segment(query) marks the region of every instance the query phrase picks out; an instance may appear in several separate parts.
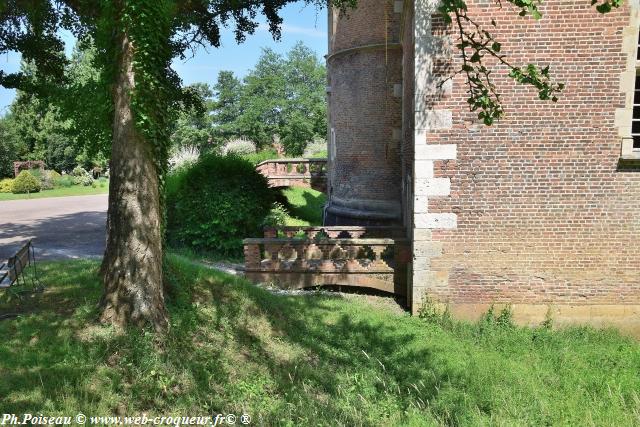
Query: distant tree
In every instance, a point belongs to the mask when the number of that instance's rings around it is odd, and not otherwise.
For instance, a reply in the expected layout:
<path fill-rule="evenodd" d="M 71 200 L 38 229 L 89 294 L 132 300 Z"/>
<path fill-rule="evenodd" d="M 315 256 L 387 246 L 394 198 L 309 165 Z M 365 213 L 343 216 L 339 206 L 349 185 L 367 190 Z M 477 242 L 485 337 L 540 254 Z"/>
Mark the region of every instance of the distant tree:
<path fill-rule="evenodd" d="M 239 130 L 237 124 L 237 120 L 241 113 L 241 105 L 242 83 L 234 75 L 232 71 L 221 71 L 218 75 L 216 83 L 213 88 L 214 101 L 212 103 L 212 119 L 215 125 L 215 138 L 220 141 L 239 135 Z"/>
<path fill-rule="evenodd" d="M 326 69 L 324 63 L 319 60 L 317 54 L 299 41 L 287 54 L 285 65 L 286 95 L 287 103 L 285 113 L 286 120 L 295 115 L 300 115 L 306 118 L 306 122 L 312 127 L 314 134 L 325 137 L 327 128 L 326 115 Z"/>
<path fill-rule="evenodd" d="M 244 135 L 256 143 L 259 148 L 271 145 L 275 137 L 279 132 L 284 122 L 282 113 L 283 107 L 286 103 L 286 93 L 285 88 L 286 82 L 284 57 L 271 49 L 265 48 L 262 52 L 255 67 L 251 70 L 245 78 L 240 101 L 242 111 L 237 121 L 237 126 Z"/>
<path fill-rule="evenodd" d="M 74 148 L 68 133 L 72 122 L 63 118 L 58 106 L 48 103 L 44 96 L 19 90 L 9 109 L 10 113 L 5 119 L 6 123 L 14 129 L 15 135 L 21 142 L 23 150 L 14 154 L 14 160 L 44 160 L 49 168 L 60 170 L 72 167 L 78 150 Z M 21 65 L 21 71 L 25 77 L 35 82 L 36 76 L 36 70 L 34 65 L 23 61 Z"/>
<path fill-rule="evenodd" d="M 66 74 L 67 78 L 64 84 L 57 86 L 48 92 L 47 101 L 59 107 L 61 116 L 71 122 L 67 134 L 73 142 L 79 156 L 78 162 L 86 167 L 103 163 L 110 155 L 111 132 L 113 112 L 110 89 L 103 78 L 97 48 L 92 38 L 87 35 L 78 40 L 72 51 L 71 56 L 66 66 Z"/>
<path fill-rule="evenodd" d="M 301 155 L 307 142 L 315 136 L 324 136 L 326 132 L 326 107 L 325 92 L 326 70 L 314 52 L 299 41 L 284 57 L 270 49 L 264 49 L 256 65 L 245 78 L 239 101 L 239 114 L 234 122 L 235 131 L 257 143 L 260 148 L 272 144 L 276 135 L 280 137 L 286 152 L 291 155 Z"/>
<path fill-rule="evenodd" d="M 7 177 L 14 177 L 13 161 L 24 159 L 27 152 L 27 146 L 19 136 L 17 124 L 9 114 L 7 116 L 0 118 L 0 178 Z"/>
<path fill-rule="evenodd" d="M 98 90 L 97 86 L 100 74 L 93 63 L 95 56 L 95 48 L 89 40 L 78 42 L 74 48 L 70 59 L 65 65 L 66 81 L 58 85 L 32 91 L 18 90 L 16 97 L 10 106 L 10 114 L 5 120 L 15 131 L 16 136 L 22 143 L 25 149 L 14 153 L 13 160 L 45 160 L 47 167 L 60 171 L 69 171 L 79 163 L 86 167 L 103 164 L 109 142 L 110 128 L 108 121 L 108 95 L 104 89 Z M 38 87 L 38 79 L 37 70 L 34 63 L 23 61 L 20 70 L 23 80 L 28 81 L 32 88 Z"/>
<path fill-rule="evenodd" d="M 196 83 L 185 88 L 185 91 L 190 92 L 191 96 L 191 102 L 180 102 L 177 107 L 176 120 L 173 126 L 173 130 L 171 134 L 171 147 L 172 151 L 176 151 L 184 147 L 191 148 L 195 148 L 202 152 L 206 151 L 214 146 L 212 138 L 213 129 L 212 126 L 212 118 L 210 114 L 212 107 L 212 99 L 213 92 L 207 83 Z"/>
<path fill-rule="evenodd" d="M 314 123 L 309 117 L 302 112 L 292 111 L 287 115 L 283 125 L 279 130 L 281 137 L 280 141 L 287 154 L 293 156 L 302 156 L 308 142 L 313 140 L 316 134 L 313 127 Z"/>

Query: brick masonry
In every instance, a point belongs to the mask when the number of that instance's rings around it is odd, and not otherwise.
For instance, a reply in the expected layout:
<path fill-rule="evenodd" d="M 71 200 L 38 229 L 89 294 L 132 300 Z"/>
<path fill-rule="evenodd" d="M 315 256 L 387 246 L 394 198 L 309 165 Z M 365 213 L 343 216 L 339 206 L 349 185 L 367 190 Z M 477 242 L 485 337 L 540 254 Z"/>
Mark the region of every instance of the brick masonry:
<path fill-rule="evenodd" d="M 359 0 L 357 8 L 342 16 L 336 11 L 329 11 L 329 53 L 327 60 L 330 93 L 328 98 L 329 116 L 330 153 L 336 153 L 329 158 L 329 199 L 325 219 L 326 225 L 351 224 L 365 225 L 380 224 L 400 224 L 402 220 L 401 178 L 402 104 L 402 51 L 399 42 L 400 20 L 402 8 L 390 0 Z"/>
<path fill-rule="evenodd" d="M 446 79 L 459 66 L 450 31 L 436 12 L 437 0 L 359 0 L 357 9 L 347 20 L 331 10 L 328 67 L 330 141 L 330 201 L 364 211 L 396 212 L 396 205 L 412 241 L 413 258 L 408 277 L 409 305 L 415 313 L 425 293 L 450 306 L 455 316 L 476 319 L 491 305 L 512 304 L 517 322 L 536 324 L 550 314 L 560 323 L 589 322 L 598 325 L 615 324 L 640 332 L 640 168 L 638 163 L 621 162 L 629 143 L 639 22 L 637 0 L 603 17 L 584 0 L 564 0 L 542 4 L 543 20 L 519 17 L 511 8 L 498 9 L 493 1 L 469 0 L 469 13 L 494 34 L 512 63 L 550 65 L 553 76 L 567 85 L 558 102 L 540 101 L 534 89 L 513 83 L 503 68 L 495 67 L 494 79 L 508 113 L 495 126 L 485 127 L 467 107 L 464 79 L 461 75 Z"/>
<path fill-rule="evenodd" d="M 558 103 L 538 100 L 535 90 L 514 84 L 502 69 L 494 76 L 508 114 L 495 126 L 485 127 L 468 111 L 463 76 L 456 76 L 448 86 L 435 90 L 448 61 L 457 68 L 456 58 L 446 53 L 447 31 L 433 14 L 434 2 L 422 0 L 415 2 L 413 41 L 405 37 L 404 48 L 415 42 L 414 86 L 414 193 L 413 222 L 414 248 L 412 309 L 416 311 L 425 292 L 451 306 L 455 315 L 475 319 L 491 304 L 512 304 L 518 321 L 529 323 L 539 322 L 550 311 L 562 322 L 578 321 L 599 324 L 615 324 L 640 331 L 639 309 L 640 303 L 640 168 L 620 163 L 623 138 L 628 136 L 629 112 L 635 77 L 635 53 L 638 37 L 638 9 L 635 2 L 603 17 L 582 0 L 562 1 L 542 4 L 543 20 L 518 17 L 509 7 L 499 11 L 492 2 L 470 2 L 469 12 L 489 29 L 492 17 L 498 26 L 491 29 L 514 64 L 550 64 L 553 75 L 567 86 Z M 411 23 L 409 14 L 405 14 L 405 27 Z M 405 119 L 405 129 L 413 124 Z"/>

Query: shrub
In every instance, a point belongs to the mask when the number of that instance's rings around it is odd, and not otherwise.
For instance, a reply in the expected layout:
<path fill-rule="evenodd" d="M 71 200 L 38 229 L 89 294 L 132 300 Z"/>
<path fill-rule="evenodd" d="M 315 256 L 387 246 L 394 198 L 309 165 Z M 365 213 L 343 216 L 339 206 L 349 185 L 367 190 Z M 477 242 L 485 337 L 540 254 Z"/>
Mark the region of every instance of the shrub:
<path fill-rule="evenodd" d="M 285 226 L 287 219 L 289 215 L 287 210 L 283 204 L 278 202 L 274 202 L 270 211 L 263 221 L 263 225 L 268 227 L 272 227 Z"/>
<path fill-rule="evenodd" d="M 0 181 L 0 193 L 11 193 L 14 180 L 15 179 L 6 178 L 1 180 Z"/>
<path fill-rule="evenodd" d="M 199 250 L 205 250 L 227 256 L 233 256 L 242 254 L 242 238 L 260 235 L 263 222 L 269 212 L 276 195 L 274 190 L 269 188 L 266 178 L 257 172 L 252 164 L 234 155 L 224 156 L 209 154 L 201 157 L 197 163 L 188 169 L 181 169 L 169 175 L 166 186 L 167 196 L 168 236 L 170 242 L 187 246 Z"/>
<path fill-rule="evenodd" d="M 53 182 L 48 180 L 42 179 L 40 179 L 40 186 L 41 190 L 51 190 L 55 187 Z"/>
<path fill-rule="evenodd" d="M 104 178 L 105 177 L 100 177 L 97 181 L 98 184 L 100 188 L 104 188 L 107 184 L 108 183 L 108 179 Z"/>
<path fill-rule="evenodd" d="M 77 177 L 82 177 L 80 176 L 88 175 L 88 173 L 85 169 L 80 166 L 77 166 L 72 170 L 71 175 Z"/>
<path fill-rule="evenodd" d="M 61 178 L 62 176 L 61 174 L 54 170 L 47 170 L 45 171 L 49 178 L 50 179 L 54 181 L 55 181 Z"/>
<path fill-rule="evenodd" d="M 77 166 L 79 167 L 74 168 L 71 174 L 73 176 L 72 180 L 74 185 L 92 186 L 94 180 L 90 173 L 81 167 Z"/>
<path fill-rule="evenodd" d="M 225 142 L 221 150 L 223 155 L 230 154 L 245 155 L 249 154 L 256 153 L 256 147 L 255 143 L 249 140 L 241 138 L 237 138 Z"/>
<path fill-rule="evenodd" d="M 62 176 L 54 170 L 46 170 L 38 175 L 33 175 L 40 178 L 41 184 L 41 190 L 48 190 L 53 189 L 56 185 L 56 180 Z"/>
<path fill-rule="evenodd" d="M 56 180 L 56 186 L 61 187 L 67 188 L 72 186 L 73 184 L 73 178 L 68 175 L 65 175 L 60 177 L 60 178 Z"/>
<path fill-rule="evenodd" d="M 192 165 L 196 163 L 200 155 L 199 150 L 195 147 L 181 147 L 170 157 L 169 161 L 170 169 L 173 170 L 182 167 L 187 167 Z"/>
<path fill-rule="evenodd" d="M 24 193 L 39 192 L 41 188 L 40 180 L 33 175 L 29 172 L 23 169 L 15 179 L 12 186 L 12 193 L 17 194 Z"/>
<path fill-rule="evenodd" d="M 74 177 L 77 179 L 74 179 L 74 183 L 80 184 L 84 186 L 92 186 L 94 182 L 94 181 L 93 177 L 87 173 L 87 175 L 80 177 Z"/>

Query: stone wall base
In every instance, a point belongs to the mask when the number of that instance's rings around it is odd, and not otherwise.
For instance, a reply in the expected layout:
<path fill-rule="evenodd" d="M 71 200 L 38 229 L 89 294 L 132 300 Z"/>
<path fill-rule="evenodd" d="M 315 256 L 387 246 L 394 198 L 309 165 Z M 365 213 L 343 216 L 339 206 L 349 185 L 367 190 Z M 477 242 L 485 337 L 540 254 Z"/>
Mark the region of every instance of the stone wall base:
<path fill-rule="evenodd" d="M 622 333 L 640 339 L 640 305 L 561 305 L 539 304 L 512 304 L 513 319 L 515 323 L 519 325 L 536 327 L 541 325 L 550 314 L 554 327 L 563 327 L 581 325 L 588 325 L 598 328 L 614 327 Z M 475 321 L 479 320 L 489 309 L 492 304 L 454 303 L 449 305 L 449 309 L 453 317 L 458 320 Z M 494 309 L 497 314 L 506 304 L 495 304 Z M 421 305 L 413 303 L 412 311 L 415 315 Z M 440 304 L 440 308 L 444 309 L 444 304 Z"/>

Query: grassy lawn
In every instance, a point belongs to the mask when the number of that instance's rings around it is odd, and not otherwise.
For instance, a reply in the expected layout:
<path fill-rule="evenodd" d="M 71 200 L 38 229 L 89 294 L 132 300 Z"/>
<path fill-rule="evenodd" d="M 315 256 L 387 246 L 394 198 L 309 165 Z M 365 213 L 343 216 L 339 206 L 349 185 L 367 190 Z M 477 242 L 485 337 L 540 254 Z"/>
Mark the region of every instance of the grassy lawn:
<path fill-rule="evenodd" d="M 24 194 L 0 193 L 0 201 L 9 200 L 18 200 L 27 199 L 44 198 L 70 196 L 92 195 L 97 194 L 104 194 L 108 193 L 108 183 L 102 187 L 99 186 L 95 188 L 88 186 L 74 185 L 70 187 L 63 187 L 50 190 L 43 190 L 36 193 Z"/>
<path fill-rule="evenodd" d="M 289 211 L 291 215 L 287 220 L 287 225 L 295 226 L 322 225 L 322 211 L 326 198 L 325 194 L 312 189 L 308 189 L 296 187 L 292 187 L 282 190 L 283 195 L 287 198 Z"/>
<path fill-rule="evenodd" d="M 100 293 L 96 262 L 76 261 L 43 264 L 45 293 L 34 298 L 28 313 L 16 319 L 0 321 L 0 408 L 7 413 L 84 414 L 112 414 L 203 415 L 215 413 L 249 413 L 254 425 L 350 425 L 505 425 L 601 425 L 620 426 L 640 424 L 640 344 L 611 331 L 524 329 L 493 321 L 470 324 L 448 323 L 443 326 L 403 314 L 383 304 L 373 304 L 362 298 L 313 293 L 289 296 L 275 295 L 236 278 L 199 267 L 173 255 L 167 263 L 168 304 L 171 317 L 170 333 L 159 337 L 133 330 L 122 334 L 96 324 L 96 306 Z"/>

